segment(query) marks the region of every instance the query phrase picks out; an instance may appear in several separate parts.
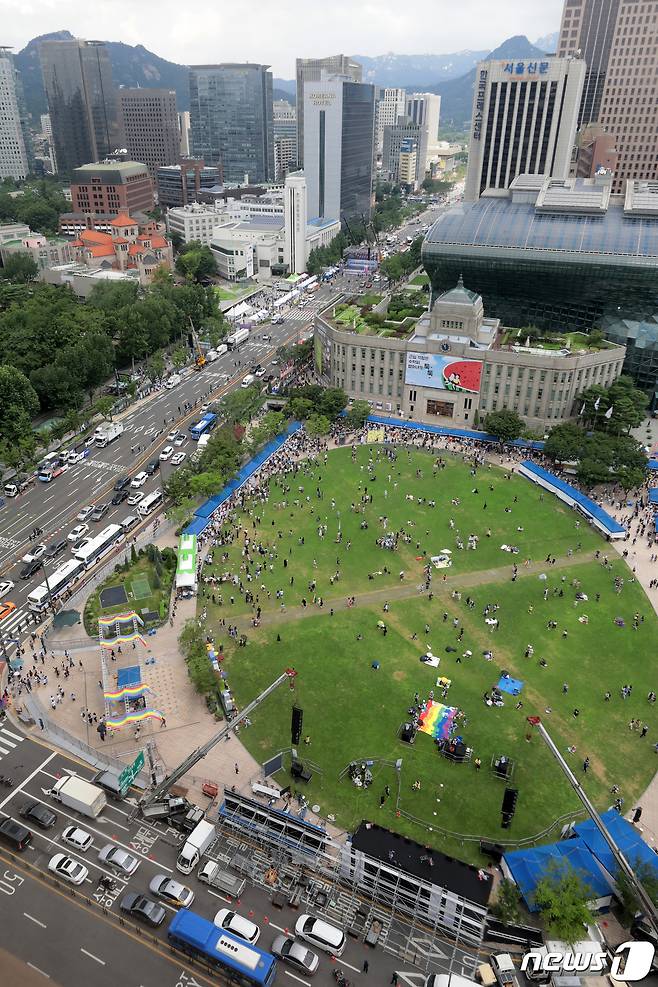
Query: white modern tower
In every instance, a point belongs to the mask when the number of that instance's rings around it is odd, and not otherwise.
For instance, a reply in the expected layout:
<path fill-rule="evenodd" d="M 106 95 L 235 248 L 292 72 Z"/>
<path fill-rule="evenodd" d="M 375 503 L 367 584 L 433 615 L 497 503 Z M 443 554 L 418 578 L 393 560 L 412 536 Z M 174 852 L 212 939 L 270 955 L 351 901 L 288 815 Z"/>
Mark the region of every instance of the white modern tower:
<path fill-rule="evenodd" d="M 284 247 L 284 256 L 285 262 L 288 266 L 289 273 L 300 274 L 306 270 L 307 256 L 307 189 L 306 180 L 302 172 L 294 172 L 286 176 L 284 191 L 285 242 Z"/>

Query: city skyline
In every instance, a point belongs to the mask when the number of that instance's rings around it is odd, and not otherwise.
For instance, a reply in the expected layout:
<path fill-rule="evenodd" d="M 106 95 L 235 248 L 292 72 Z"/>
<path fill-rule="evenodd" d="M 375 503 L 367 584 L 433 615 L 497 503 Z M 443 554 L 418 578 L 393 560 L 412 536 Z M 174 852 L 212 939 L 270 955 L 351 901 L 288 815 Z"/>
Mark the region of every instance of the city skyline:
<path fill-rule="evenodd" d="M 466 0 L 457 7 L 446 0 L 416 0 L 412 12 L 389 0 L 382 0 L 374 11 L 367 5 L 356 7 L 348 0 L 337 0 L 330 19 L 326 17 L 326 7 L 316 1 L 305 5 L 303 20 L 293 0 L 282 0 L 276 20 L 269 17 L 262 1 L 246 9 L 239 34 L 225 31 L 227 11 L 220 5 L 205 4 L 199 12 L 205 30 L 198 30 L 199 18 L 189 19 L 185 9 L 167 0 L 160 4 L 147 0 L 136 17 L 134 7 L 123 0 L 106 9 L 91 10 L 81 4 L 69 5 L 65 11 L 42 0 L 33 0 L 7 17 L 2 42 L 18 53 L 35 35 L 35 23 L 40 35 L 68 28 L 75 37 L 141 44 L 158 55 L 180 64 L 205 64 L 224 61 L 251 61 L 271 64 L 274 76 L 294 79 L 295 57 L 321 57 L 334 50 L 375 56 L 390 52 L 398 54 L 420 54 L 492 49 L 510 35 L 526 34 L 532 41 L 559 28 L 563 0 L 545 0 L 540 4 L 524 4 L 517 0 L 499 0 L 494 13 L 487 0 Z"/>

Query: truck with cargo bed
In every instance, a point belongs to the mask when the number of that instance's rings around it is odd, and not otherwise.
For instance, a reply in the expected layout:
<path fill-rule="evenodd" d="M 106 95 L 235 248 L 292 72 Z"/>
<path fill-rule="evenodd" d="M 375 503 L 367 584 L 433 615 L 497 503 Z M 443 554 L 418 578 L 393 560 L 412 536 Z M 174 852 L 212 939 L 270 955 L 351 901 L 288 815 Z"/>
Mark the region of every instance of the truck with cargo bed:
<path fill-rule="evenodd" d="M 204 820 L 199 823 L 187 838 L 180 852 L 176 862 L 177 869 L 185 874 L 189 874 L 199 864 L 201 857 L 216 840 L 216 830 L 213 824 Z"/>
<path fill-rule="evenodd" d="M 242 877 L 224 868 L 215 861 L 208 861 L 201 867 L 197 873 L 198 880 L 210 887 L 219 889 L 233 898 L 237 898 L 241 897 L 247 881 Z"/>
<path fill-rule="evenodd" d="M 98 448 L 104 448 L 117 439 L 124 432 L 124 426 L 119 422 L 106 422 L 97 427 L 94 433 L 94 437 L 95 443 Z"/>
<path fill-rule="evenodd" d="M 98 787 L 77 776 L 66 775 L 56 780 L 49 793 L 53 799 L 66 807 L 90 818 L 97 818 L 107 805 L 107 798 L 104 792 Z"/>

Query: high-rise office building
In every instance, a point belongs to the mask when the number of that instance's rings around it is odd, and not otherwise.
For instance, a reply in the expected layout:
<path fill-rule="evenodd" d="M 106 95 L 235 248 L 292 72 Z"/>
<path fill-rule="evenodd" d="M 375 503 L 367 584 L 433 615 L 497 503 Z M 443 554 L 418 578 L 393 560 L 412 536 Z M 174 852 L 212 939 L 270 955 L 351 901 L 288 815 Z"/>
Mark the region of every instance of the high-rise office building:
<path fill-rule="evenodd" d="M 216 166 L 205 166 L 204 161 L 187 158 L 180 160 L 178 164 L 159 167 L 156 178 L 158 199 L 159 205 L 165 207 L 178 207 L 187 205 L 199 200 L 200 193 L 220 185 L 222 180 L 221 170 Z"/>
<path fill-rule="evenodd" d="M 472 126 L 464 197 L 466 201 L 476 201 L 485 189 L 505 190 L 518 174 L 543 174 L 563 179 L 568 177 L 586 65 L 581 59 L 548 58 L 540 60 L 516 61 L 484 61 L 477 65 L 474 92 Z"/>
<path fill-rule="evenodd" d="M 414 182 L 422 181 L 424 174 L 420 169 L 421 148 L 423 144 L 423 127 L 413 122 L 407 115 L 401 115 L 393 125 L 387 125 L 384 129 L 382 159 L 382 173 L 391 182 L 395 184 L 401 181 L 400 174 L 401 153 L 403 143 L 407 148 L 412 143 L 415 148 L 415 166 Z M 425 140 L 424 147 L 426 152 L 427 144 Z M 407 180 L 404 184 L 410 184 Z"/>
<path fill-rule="evenodd" d="M 302 273 L 306 270 L 307 256 L 307 186 L 305 177 L 302 172 L 288 174 L 285 181 L 284 196 L 284 260 L 288 268 L 289 273 Z"/>
<path fill-rule="evenodd" d="M 155 181 L 158 167 L 177 163 L 180 157 L 179 148 L 180 140 L 175 90 L 142 88 L 132 89 L 126 88 L 119 90 L 119 95 L 123 129 L 127 151 L 131 160 L 145 163 L 151 177 Z"/>
<path fill-rule="evenodd" d="M 297 145 L 297 116 L 295 107 L 285 100 L 276 100 L 273 105 L 273 128 L 274 150 L 275 173 L 274 177 L 276 181 L 282 181 L 290 169 L 296 169 L 298 156 Z"/>
<path fill-rule="evenodd" d="M 417 170 L 419 179 L 422 183 L 427 167 L 428 146 L 437 144 L 440 114 L 440 96 L 432 93 L 415 93 L 407 95 L 405 111 L 410 120 L 421 128 L 421 137 L 418 150 Z"/>
<path fill-rule="evenodd" d="M 208 164 L 221 166 L 225 182 L 262 182 L 274 179 L 272 74 L 265 65 L 247 63 L 237 64 L 226 63 L 217 65 L 195 66 L 190 67 L 190 121 L 191 153 Z"/>
<path fill-rule="evenodd" d="M 297 137 L 299 165 L 303 167 L 304 139 L 304 124 L 305 84 L 317 82 L 330 74 L 343 76 L 355 82 L 362 82 L 362 66 L 343 54 L 320 58 L 304 58 L 296 60 L 296 96 L 297 118 Z"/>
<path fill-rule="evenodd" d="M 658 106 L 655 95 L 658 84 L 658 9 L 655 3 L 638 0 L 566 0 L 562 21 L 558 51 L 565 56 L 580 51 L 588 69 L 579 122 L 583 125 L 598 123 L 613 137 L 618 158 L 613 184 L 613 193 L 623 191 L 626 180 L 658 180 Z"/>
<path fill-rule="evenodd" d="M 384 135 L 384 127 L 396 124 L 399 117 L 405 115 L 406 93 L 404 89 L 396 88 L 376 87 L 375 94 L 375 155 L 381 155 L 383 151 Z"/>
<path fill-rule="evenodd" d="M 70 175 L 75 168 L 84 164 L 101 160 L 123 144 L 117 95 L 113 87 L 111 65 L 105 44 L 101 42 L 74 39 L 62 41 L 45 41 L 40 43 L 39 52 L 44 84 L 52 126 L 58 172 Z"/>
<path fill-rule="evenodd" d="M 29 158 L 24 127 L 24 119 L 21 108 L 21 91 L 12 53 L 8 48 L 0 48 L 0 178 L 25 179 L 30 171 Z"/>
<path fill-rule="evenodd" d="M 621 0 L 567 0 L 564 7 L 557 50 L 559 57 L 579 55 L 585 61 L 586 71 L 578 118 L 578 128 L 593 122 L 598 122 L 619 9 Z"/>
<path fill-rule="evenodd" d="M 332 76 L 324 80 L 305 84 L 304 99 L 304 168 L 308 189 L 308 211 L 310 216 L 329 219 L 343 219 L 369 217 L 372 204 L 374 121 L 374 86 Z"/>

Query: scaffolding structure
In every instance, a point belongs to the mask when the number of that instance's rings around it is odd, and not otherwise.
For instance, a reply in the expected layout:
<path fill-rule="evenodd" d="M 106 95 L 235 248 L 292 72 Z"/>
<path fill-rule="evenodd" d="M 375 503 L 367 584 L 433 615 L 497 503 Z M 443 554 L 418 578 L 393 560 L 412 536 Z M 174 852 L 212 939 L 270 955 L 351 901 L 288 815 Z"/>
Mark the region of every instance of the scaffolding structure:
<path fill-rule="evenodd" d="M 292 907 L 307 907 L 350 934 L 418 966 L 427 972 L 445 972 L 447 962 L 452 972 L 469 976 L 474 972 L 484 935 L 488 908 L 468 900 L 439 885 L 418 878 L 393 865 L 354 850 L 350 842 L 339 842 L 321 828 L 290 813 L 274 809 L 249 797 L 227 790 L 217 813 L 218 839 L 209 855 L 272 894 L 281 893 Z"/>

